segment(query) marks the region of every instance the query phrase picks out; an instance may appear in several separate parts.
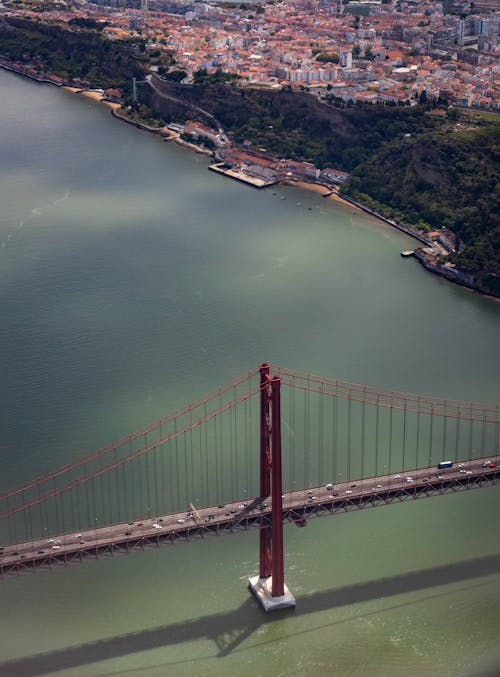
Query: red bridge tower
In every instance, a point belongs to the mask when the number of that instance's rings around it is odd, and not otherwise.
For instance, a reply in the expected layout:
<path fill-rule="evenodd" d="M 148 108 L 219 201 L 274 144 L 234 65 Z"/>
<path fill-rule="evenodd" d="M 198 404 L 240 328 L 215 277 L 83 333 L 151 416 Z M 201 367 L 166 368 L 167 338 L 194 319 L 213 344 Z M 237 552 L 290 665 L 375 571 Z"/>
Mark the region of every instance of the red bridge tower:
<path fill-rule="evenodd" d="M 260 498 L 272 497 L 272 516 L 271 527 L 267 524 L 262 525 L 259 532 L 260 546 L 260 558 L 259 575 L 249 579 L 249 586 L 265 610 L 270 611 L 295 606 L 295 599 L 288 589 L 284 582 L 283 531 L 282 502 L 281 426 L 280 405 L 280 388 L 281 382 L 279 377 L 271 377 L 268 363 L 263 363 L 260 367 L 261 414 L 260 419 L 261 430 L 260 439 Z"/>

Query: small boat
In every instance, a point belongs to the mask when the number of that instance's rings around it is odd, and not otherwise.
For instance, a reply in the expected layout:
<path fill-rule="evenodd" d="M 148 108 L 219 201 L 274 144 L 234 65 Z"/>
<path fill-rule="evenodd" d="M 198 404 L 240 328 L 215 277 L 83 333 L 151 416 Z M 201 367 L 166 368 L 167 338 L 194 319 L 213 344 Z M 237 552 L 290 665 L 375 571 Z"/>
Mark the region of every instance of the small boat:
<path fill-rule="evenodd" d="M 401 251 L 401 256 L 404 257 L 409 257 L 413 255 L 414 254 L 414 250 L 405 250 Z"/>

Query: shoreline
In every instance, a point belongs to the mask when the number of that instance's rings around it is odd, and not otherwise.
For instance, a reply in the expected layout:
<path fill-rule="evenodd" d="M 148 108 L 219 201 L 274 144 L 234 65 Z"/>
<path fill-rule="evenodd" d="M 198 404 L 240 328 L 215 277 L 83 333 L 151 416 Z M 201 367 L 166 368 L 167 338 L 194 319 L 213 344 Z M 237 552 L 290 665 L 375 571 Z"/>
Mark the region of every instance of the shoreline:
<path fill-rule="evenodd" d="M 163 136 L 165 141 L 173 141 L 196 152 L 212 156 L 212 152 L 175 137 L 166 126 L 157 128 L 128 118 L 117 111 L 121 108 L 121 103 L 107 99 L 101 91 L 82 88 L 67 84 L 59 83 L 49 78 L 30 73 L 15 66 L 1 61 L 0 68 L 43 84 L 49 84 L 63 89 L 74 94 L 82 95 L 96 102 L 106 105 L 114 117 L 141 130 Z M 383 223 L 399 230 L 416 240 L 428 245 L 428 241 L 424 236 L 414 232 L 408 228 L 387 218 L 368 207 L 340 193 L 340 186 L 329 187 L 325 185 L 301 180 L 295 180 L 286 178 L 278 182 L 284 185 L 305 189 L 316 193 L 350 208 L 355 212 L 360 211 L 369 215 Z M 431 265 L 421 256 L 415 256 L 420 265 L 426 270 L 464 288 L 496 301 L 500 303 L 500 298 L 479 289 L 473 283 L 465 282 L 457 276 L 446 274 L 441 265 L 435 267 Z M 459 271 L 463 275 L 468 275 L 464 272 Z"/>
<path fill-rule="evenodd" d="M 338 186 L 327 186 L 323 184 L 314 183 L 302 180 L 283 179 L 279 182 L 283 185 L 287 185 L 293 187 L 298 187 L 302 189 L 317 193 L 326 199 L 331 200 L 344 205 L 355 212 L 364 210 L 358 205 L 353 204 L 340 195 Z"/>

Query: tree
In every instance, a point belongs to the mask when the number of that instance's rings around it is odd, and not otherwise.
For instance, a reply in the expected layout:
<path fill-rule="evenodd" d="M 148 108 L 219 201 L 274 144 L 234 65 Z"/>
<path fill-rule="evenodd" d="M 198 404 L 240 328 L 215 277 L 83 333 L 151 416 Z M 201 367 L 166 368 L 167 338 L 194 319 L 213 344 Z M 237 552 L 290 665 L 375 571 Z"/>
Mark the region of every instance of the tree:
<path fill-rule="evenodd" d="M 187 77 L 187 72 L 183 70 L 173 70 L 163 75 L 164 78 L 170 80 L 177 82 L 181 82 L 183 79 Z M 158 70 L 159 74 L 160 72 L 160 67 Z"/>
<path fill-rule="evenodd" d="M 323 63 L 339 63 L 339 55 L 333 52 L 331 53 L 325 52 L 321 52 L 316 55 L 316 60 Z"/>

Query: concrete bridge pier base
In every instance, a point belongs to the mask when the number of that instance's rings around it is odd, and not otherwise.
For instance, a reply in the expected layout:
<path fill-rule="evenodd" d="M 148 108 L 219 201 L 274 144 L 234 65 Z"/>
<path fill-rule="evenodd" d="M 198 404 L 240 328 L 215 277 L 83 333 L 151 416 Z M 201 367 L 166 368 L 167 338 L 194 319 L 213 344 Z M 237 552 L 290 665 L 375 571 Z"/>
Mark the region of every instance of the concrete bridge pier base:
<path fill-rule="evenodd" d="M 285 583 L 283 586 L 283 594 L 278 596 L 272 596 L 272 576 L 264 578 L 256 576 L 249 579 L 249 588 L 255 596 L 265 611 L 268 612 L 286 608 L 295 607 L 296 603 L 295 597 L 291 594 Z"/>

